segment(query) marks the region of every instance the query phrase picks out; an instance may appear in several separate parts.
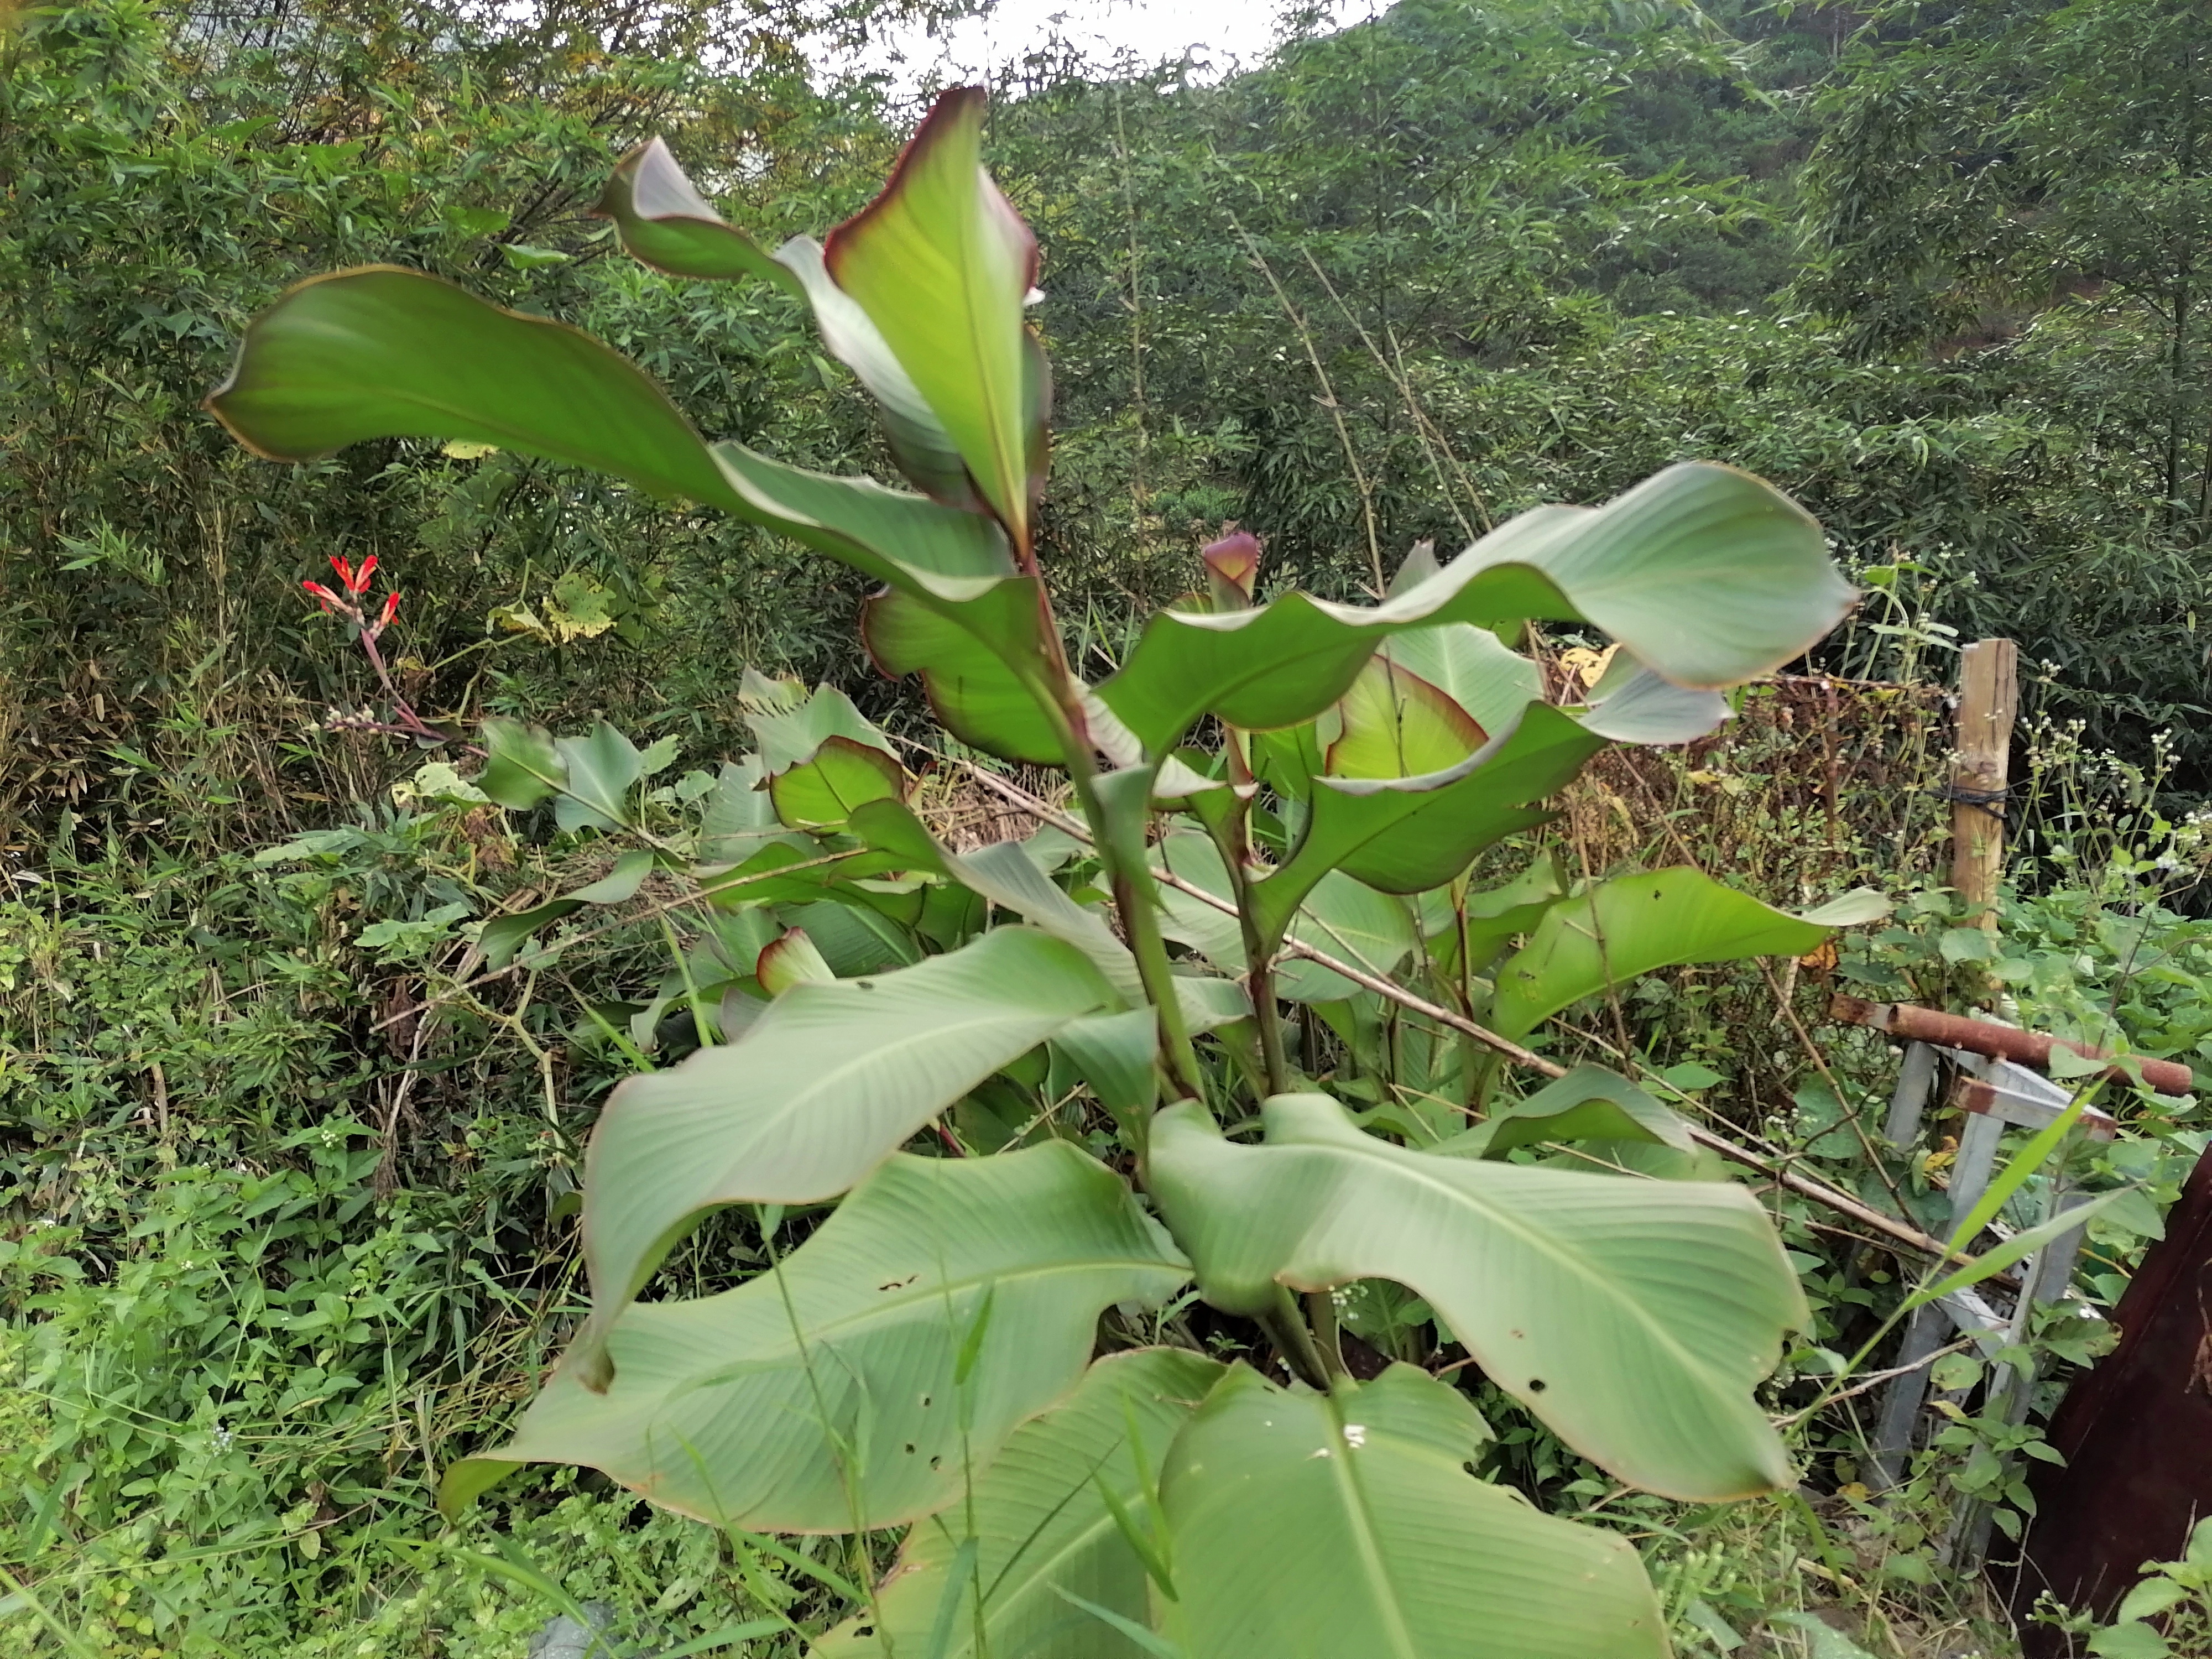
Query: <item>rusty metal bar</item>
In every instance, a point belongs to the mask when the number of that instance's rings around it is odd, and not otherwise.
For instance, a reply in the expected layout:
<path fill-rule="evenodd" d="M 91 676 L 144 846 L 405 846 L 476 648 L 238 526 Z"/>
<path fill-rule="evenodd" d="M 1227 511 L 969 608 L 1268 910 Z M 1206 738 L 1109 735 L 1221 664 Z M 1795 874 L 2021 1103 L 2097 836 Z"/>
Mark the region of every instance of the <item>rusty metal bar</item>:
<path fill-rule="evenodd" d="M 1835 1019 L 1874 1029 L 1904 1040 L 1923 1042 L 2002 1059 L 2048 1073 L 2052 1049 L 2060 1048 L 2087 1060 L 2109 1060 L 2117 1058 L 2108 1051 L 2063 1038 L 1914 1006 L 1881 1003 L 1839 994 L 1832 998 L 1830 1014 Z M 2177 1096 L 2192 1093 L 2195 1085 L 2191 1068 L 2179 1062 L 2130 1056 L 2125 1065 L 2110 1065 L 2101 1075 L 2116 1080 L 2132 1081 L 2131 1068 L 2140 1067 L 2142 1081 L 2161 1094 Z"/>

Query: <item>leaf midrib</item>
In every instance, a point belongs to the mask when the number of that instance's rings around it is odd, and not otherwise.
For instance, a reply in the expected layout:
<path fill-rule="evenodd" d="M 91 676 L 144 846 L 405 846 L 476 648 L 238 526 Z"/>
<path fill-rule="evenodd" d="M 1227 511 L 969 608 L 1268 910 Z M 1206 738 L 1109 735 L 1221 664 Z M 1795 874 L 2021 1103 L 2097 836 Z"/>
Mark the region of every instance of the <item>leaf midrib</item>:
<path fill-rule="evenodd" d="M 1711 1382 L 1727 1383 L 1677 1340 L 1663 1325 L 1645 1315 L 1639 1304 L 1611 1283 L 1609 1276 L 1595 1271 L 1588 1258 L 1560 1245 L 1506 1212 L 1503 1216 L 1496 1204 L 1412 1165 L 1368 1149 L 1345 1145 L 1341 1150 L 1454 1199 L 1478 1212 L 1499 1231 L 1521 1239 L 1534 1252 L 1574 1271 L 1577 1278 L 1587 1277 L 1604 1299 L 1624 1311 L 1628 1323 L 1644 1328 L 1690 1374 Z M 1304 1144 L 1326 1152 L 1337 1143 L 1307 1142 Z"/>
<path fill-rule="evenodd" d="M 872 1323 L 912 1323 L 910 1316 L 922 1303 L 948 1303 L 958 1294 L 986 1286 L 1043 1279 L 1063 1274 L 1122 1270 L 1160 1270 L 1189 1275 L 1189 1266 L 1161 1258 L 1108 1256 L 1063 1258 L 1054 1261 L 1000 1270 L 975 1272 L 883 1294 L 886 1299 L 841 1315 L 821 1324 L 805 1324 L 787 1346 L 766 1346 L 757 1351 L 763 1359 L 720 1361 L 714 1370 L 758 1364 L 763 1370 L 779 1356 L 804 1357 L 801 1345 L 819 1346 L 843 1334 L 862 1332 Z M 660 1392 L 670 1393 L 678 1383 L 692 1388 L 708 1386 L 699 1376 L 677 1377 Z M 756 1285 L 772 1286 L 772 1273 L 751 1279 L 739 1292 Z M 704 1306 L 704 1302 L 692 1301 L 674 1305 L 684 1307 Z M 793 1300 L 805 1294 L 804 1288 L 793 1287 Z"/>

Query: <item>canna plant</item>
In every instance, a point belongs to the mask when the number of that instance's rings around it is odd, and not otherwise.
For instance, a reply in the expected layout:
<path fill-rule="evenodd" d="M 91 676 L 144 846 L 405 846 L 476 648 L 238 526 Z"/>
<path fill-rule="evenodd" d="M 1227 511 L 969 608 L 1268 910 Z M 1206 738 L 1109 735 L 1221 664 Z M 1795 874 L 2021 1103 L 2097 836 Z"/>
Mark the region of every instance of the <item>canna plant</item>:
<path fill-rule="evenodd" d="M 253 323 L 211 410 L 256 453 L 301 462 L 379 436 L 465 440 L 579 465 L 776 530 L 875 579 L 861 628 L 884 672 L 918 676 L 944 733 L 975 751 L 1065 769 L 1074 812 L 1028 840 L 956 851 L 918 815 L 901 750 L 836 690 L 750 676 L 739 691 L 758 749 L 711 775 L 653 783 L 672 757 L 603 726 L 574 738 L 489 720 L 479 787 L 511 809 L 550 803 L 559 830 L 627 843 L 601 880 L 483 933 L 494 964 L 559 948 L 539 935 L 580 906 L 625 904 L 650 877 L 685 884 L 697 933 L 623 1041 L 672 1057 L 615 1091 L 588 1145 L 581 1228 L 591 1307 L 512 1439 L 447 1471 L 450 1513 L 526 1462 L 584 1463 L 676 1511 L 763 1534 L 907 1530 L 896 1566 L 811 1646 L 817 1655 L 1590 1659 L 1664 1654 L 1664 1620 L 1633 1549 L 1619 1535 L 1556 1519 L 1473 1472 L 1489 1431 L 1464 1386 L 1477 1373 L 1620 1480 L 1685 1500 L 1728 1500 L 1788 1483 L 1791 1464 L 1753 1392 L 1806 1310 L 1774 1231 L 1753 1196 L 1700 1165 L 1682 1122 L 1626 1079 L 1589 1066 L 1516 1100 L 1475 1031 L 1523 1038 L 1566 1006 L 1656 967 L 1808 950 L 1867 904 L 1790 916 L 1683 868 L 1573 885 L 1543 856 L 1501 886 L 1470 877 L 1481 855 L 1544 823 L 1544 802 L 1607 744 L 1684 742 L 1726 718 L 1722 690 L 1795 657 L 1850 603 L 1811 519 L 1763 482 L 1720 465 L 1677 465 L 1599 509 L 1544 507 L 1505 523 L 1447 563 L 1418 550 L 1371 608 L 1259 589 L 1260 544 L 1234 534 L 1205 550 L 1206 590 L 1150 620 L 1119 669 L 1091 685 L 1073 672 L 1034 547 L 1047 455 L 1048 365 L 1030 326 L 1036 246 L 981 166 L 981 94 L 943 97 L 872 204 L 829 234 L 766 252 L 720 220 L 656 140 L 617 167 L 600 208 L 635 258 L 681 278 L 774 283 L 810 307 L 823 341 L 873 396 L 906 489 L 809 472 L 699 434 L 641 372 L 583 334 L 400 268 L 350 270 L 301 284 Z M 668 1254 L 709 1215 L 738 1206 L 758 1221 L 763 1271 L 720 1295 L 641 1301 Z M 1559 697 L 1517 642 L 1540 620 L 1603 631 L 1619 645 L 1606 674 Z M 1472 1363 L 1443 1376 L 1403 1359 L 1361 1310 L 1419 1297 Z M 1398 1018 L 1402 986 L 1450 1006 L 1449 1036 Z M 1213 1310 L 1202 1342 L 1184 1312 L 1192 1288 Z"/>

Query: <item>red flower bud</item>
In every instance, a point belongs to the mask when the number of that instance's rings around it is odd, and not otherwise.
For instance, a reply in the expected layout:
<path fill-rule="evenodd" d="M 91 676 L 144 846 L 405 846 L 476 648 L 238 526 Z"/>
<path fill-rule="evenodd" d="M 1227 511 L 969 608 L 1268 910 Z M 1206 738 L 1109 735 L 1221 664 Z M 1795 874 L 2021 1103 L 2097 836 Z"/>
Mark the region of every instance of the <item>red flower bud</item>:
<path fill-rule="evenodd" d="M 395 589 L 388 593 L 378 626 L 380 629 L 392 623 L 400 600 L 400 593 Z"/>

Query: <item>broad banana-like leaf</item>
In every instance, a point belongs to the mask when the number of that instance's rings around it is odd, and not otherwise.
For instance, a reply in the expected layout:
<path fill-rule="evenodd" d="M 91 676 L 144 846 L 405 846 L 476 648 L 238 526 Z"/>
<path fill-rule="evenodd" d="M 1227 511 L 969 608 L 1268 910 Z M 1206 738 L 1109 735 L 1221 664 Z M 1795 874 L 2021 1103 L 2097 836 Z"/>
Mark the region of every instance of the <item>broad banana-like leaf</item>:
<path fill-rule="evenodd" d="M 776 252 L 777 262 L 796 275 L 809 298 L 823 344 L 853 371 L 875 398 L 884 421 L 886 441 L 902 472 L 925 495 L 948 506 L 970 512 L 988 512 L 988 505 L 977 490 L 959 448 L 865 309 L 831 277 L 824 264 L 823 248 L 812 237 L 793 237 Z"/>
<path fill-rule="evenodd" d="M 1443 690 L 1377 652 L 1364 665 L 1337 706 L 1340 732 L 1328 750 L 1324 765 L 1329 775 L 1348 779 L 1402 779 L 1444 770 L 1461 763 L 1483 745 L 1488 734 L 1476 719 Z"/>
<path fill-rule="evenodd" d="M 986 94 L 977 87 L 943 94 L 904 150 L 883 191 L 866 209 L 830 234 L 822 253 L 829 277 L 860 306 L 953 443 L 978 491 L 1021 549 L 1029 546 L 1030 513 L 1043 477 L 1047 386 L 1043 362 L 1023 318 L 1036 267 L 1036 240 L 981 166 L 981 143 Z"/>
<path fill-rule="evenodd" d="M 905 1524 L 955 1502 L 1015 1428 L 1066 1394 L 1090 1362 L 1099 1312 L 1117 1302 L 1157 1306 L 1188 1279 L 1188 1267 L 1119 1177 L 1065 1141 L 974 1160 L 893 1157 L 788 1256 L 740 1288 L 704 1298 L 630 1305 L 612 1330 L 616 1380 L 604 1395 L 586 1389 L 571 1357 L 529 1408 L 509 1443 L 450 1470 L 440 1497 L 450 1514 L 522 1462 L 586 1463 L 665 1507 L 719 1524 L 765 1530 L 839 1532 Z"/>
<path fill-rule="evenodd" d="M 1612 686 L 1601 681 L 1592 705 L 1580 717 L 1587 729 L 1616 742 L 1641 744 L 1668 744 L 1691 742 L 1714 731 L 1733 714 L 1726 698 L 1716 691 L 1687 689 L 1671 683 L 1638 665 Z"/>
<path fill-rule="evenodd" d="M 1035 931 L 1010 927 L 993 931 L 960 951 L 872 977 L 793 984 L 737 1042 L 701 1050 L 675 1067 L 629 1079 L 616 1089 L 594 1129 L 586 1155 L 583 1242 L 594 1308 L 571 1358 L 571 1369 L 592 1387 L 605 1384 L 598 1345 L 670 1249 L 710 1210 L 738 1202 L 800 1203 L 830 1198 L 850 1188 L 920 1128 L 990 1075 L 1083 1016 L 1114 1005 L 1115 994 L 1078 951 Z"/>
<path fill-rule="evenodd" d="M 1525 945 L 1498 968 L 1493 1018 L 1501 1033 L 1518 1036 L 1570 1005 L 1662 967 L 1809 952 L 1838 929 L 1876 920 L 1888 911 L 1887 898 L 1869 890 L 1857 890 L 1801 917 L 1784 912 L 1720 884 L 1692 867 L 1680 866 L 1612 878 L 1552 908 Z"/>
<path fill-rule="evenodd" d="M 1161 1624 L 1182 1636 L 1186 1653 L 1221 1659 L 1666 1659 L 1665 1620 L 1636 1551 L 1626 1538 L 1542 1515 L 1516 1492 L 1475 1479 L 1465 1468 L 1485 1430 L 1464 1396 L 1413 1367 L 1399 1364 L 1372 1382 L 1327 1395 L 1285 1392 L 1240 1365 L 1214 1390 L 1177 1440 L 1163 1474 L 1161 1497 L 1172 1540 L 1176 1603 L 1160 1606 Z"/>
<path fill-rule="evenodd" d="M 1455 767 L 1415 778 L 1313 779 L 1307 824 L 1291 859 L 1255 888 L 1255 913 L 1271 934 L 1332 870 L 1388 893 L 1412 894 L 1443 884 L 1461 873 L 1479 852 L 1512 834 L 1544 822 L 1549 814 L 1531 805 L 1568 783 L 1606 743 L 1571 716 L 1546 704 L 1530 703 L 1516 723 Z"/>
<path fill-rule="evenodd" d="M 901 799 L 908 781 L 899 762 L 884 750 L 844 736 L 827 737 L 811 755 L 775 775 L 769 789 L 780 821 L 796 829 L 824 830 L 843 825 L 858 809 L 873 802 Z"/>
<path fill-rule="evenodd" d="M 1033 763 L 1064 764 L 1066 757 L 1057 730 L 1037 692 L 970 635 L 909 596 L 890 588 L 867 599 L 861 612 L 861 638 L 878 670 L 895 678 L 918 672 L 938 721 L 962 742 L 1006 759 Z"/>
<path fill-rule="evenodd" d="M 458 437 L 609 472 L 657 496 L 698 501 L 779 532 L 906 592 L 969 629 L 1018 673 L 1042 675 L 1049 669 L 1035 580 L 1017 577 L 1005 536 L 989 519 L 860 479 L 835 478 L 777 463 L 734 443 L 707 444 L 649 378 L 602 343 L 565 325 L 499 308 L 435 277 L 397 267 L 367 266 L 297 284 L 250 325 L 231 377 L 208 398 L 208 407 L 246 447 L 270 459 L 304 461 L 380 436 Z"/>
<path fill-rule="evenodd" d="M 1091 1016 L 1071 1023 L 1053 1040 L 1053 1047 L 1121 1123 L 1133 1128 L 1142 1124 L 1158 1104 L 1160 1079 L 1156 1062 L 1158 1048 L 1158 1019 L 1148 1006 L 1120 1012 Z M 1192 1021 L 1194 1029 L 1204 1029 L 1204 1022 Z"/>
<path fill-rule="evenodd" d="M 1632 656 L 1677 685 L 1723 687 L 1770 670 L 1806 649 L 1841 618 L 1853 595 L 1828 560 L 1818 524 L 1762 480 L 1726 467 L 1688 462 L 1668 469 L 1601 508 L 1540 507 L 1499 526 L 1440 571 L 1372 609 L 1333 605 L 1294 592 L 1253 611 L 1224 613 L 1161 612 L 1152 618 L 1124 666 L 1097 693 L 1152 754 L 1164 752 L 1206 712 L 1243 729 L 1279 729 L 1310 719 L 1345 694 L 1376 643 L 1396 632 L 1456 622 L 1488 625 L 1532 618 L 1589 621 L 1614 636 Z"/>
<path fill-rule="evenodd" d="M 1334 870 L 1316 880 L 1286 929 L 1289 936 L 1376 975 L 1389 975 L 1413 951 L 1417 938 L 1403 901 L 1376 891 Z M 1165 936 L 1195 949 L 1220 969 L 1242 975 L 1248 970 L 1243 939 L 1237 918 L 1170 887 L 1161 889 Z M 1172 872 L 1225 899 L 1231 896 L 1227 871 L 1211 838 L 1192 830 L 1168 835 L 1158 849 Z M 1359 988 L 1342 976 L 1294 957 L 1278 963 L 1276 994 L 1293 1002 L 1328 1002 L 1352 995 Z"/>
<path fill-rule="evenodd" d="M 805 293 L 797 276 L 751 240 L 724 222 L 683 173 L 663 140 L 656 137 L 620 159 L 592 215 L 612 222 L 625 251 L 640 262 L 670 275 L 706 280 L 733 280 L 748 276 L 763 278 L 797 296 Z"/>
<path fill-rule="evenodd" d="M 857 374 L 878 403 L 894 457 L 911 482 L 934 499 L 963 510 L 983 510 L 956 447 L 865 311 L 831 280 L 823 266 L 822 247 L 811 237 L 794 237 L 771 256 L 721 220 L 677 166 L 657 137 L 619 162 L 596 212 L 615 222 L 625 250 L 640 261 L 676 276 L 720 280 L 760 276 L 809 301 L 825 346 Z"/>
<path fill-rule="evenodd" d="M 1106 1493 L 1127 1516 L 1143 1516 L 1170 1443 L 1224 1371 L 1220 1364 L 1179 1349 L 1140 1349 L 1097 1360 L 1069 1398 L 1018 1430 L 977 1479 L 973 1497 L 916 1524 L 871 1609 L 847 1620 L 812 1644 L 813 1659 L 1140 1659 L 1143 1649 L 1061 1597 L 1062 1589 L 1140 1624 L 1148 1619 L 1147 1570 L 1118 1523 Z M 972 1540 L 976 1547 L 960 1571 L 963 1547 Z M 932 1649 L 940 1627 L 949 1632 L 942 1647 Z"/>
<path fill-rule="evenodd" d="M 1019 915 L 1042 931 L 1080 950 L 1121 997 L 1135 1005 L 1145 1001 L 1141 981 L 1133 958 L 1098 911 L 1078 904 L 1027 855 L 1018 842 L 999 842 L 962 855 L 942 847 L 908 807 L 889 800 L 872 803 L 854 814 L 850 829 L 872 846 L 907 860 L 908 867 L 950 877 L 999 907 Z"/>
<path fill-rule="evenodd" d="M 1593 1140 L 1641 1141 L 1690 1154 L 1696 1145 L 1682 1119 L 1629 1080 L 1597 1066 L 1583 1063 L 1526 1099 L 1497 1109 L 1488 1120 L 1431 1148 L 1437 1155 L 1500 1158 L 1516 1148 L 1544 1143 Z"/>
<path fill-rule="evenodd" d="M 1265 1144 L 1232 1145 L 1199 1108 L 1172 1106 L 1155 1117 L 1150 1146 L 1150 1185 L 1172 1230 L 1197 1267 L 1202 1294 L 1223 1310 L 1251 1315 L 1273 1306 L 1283 1286 L 1318 1291 L 1368 1276 L 1395 1279 L 1428 1301 L 1490 1378 L 1547 1423 L 1569 1445 L 1622 1479 L 1674 1498 L 1713 1501 L 1769 1489 L 1793 1479 L 1789 1457 L 1751 1391 L 1774 1365 L 1784 1331 L 1803 1327 L 1808 1310 L 1774 1230 L 1754 1198 L 1735 1186 L 1634 1181 L 1410 1152 L 1361 1132 L 1333 1099 L 1290 1094 L 1264 1103 Z"/>
<path fill-rule="evenodd" d="M 1412 672 L 1448 696 L 1487 733 L 1504 731 L 1528 702 L 1543 700 L 1542 674 L 1534 661 L 1505 646 L 1491 629 L 1458 623 L 1437 628 L 1414 629 L 1389 637 L 1379 649 L 1376 656 Z"/>

